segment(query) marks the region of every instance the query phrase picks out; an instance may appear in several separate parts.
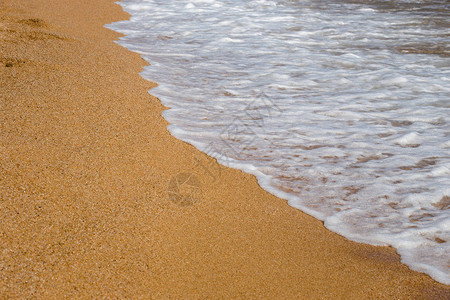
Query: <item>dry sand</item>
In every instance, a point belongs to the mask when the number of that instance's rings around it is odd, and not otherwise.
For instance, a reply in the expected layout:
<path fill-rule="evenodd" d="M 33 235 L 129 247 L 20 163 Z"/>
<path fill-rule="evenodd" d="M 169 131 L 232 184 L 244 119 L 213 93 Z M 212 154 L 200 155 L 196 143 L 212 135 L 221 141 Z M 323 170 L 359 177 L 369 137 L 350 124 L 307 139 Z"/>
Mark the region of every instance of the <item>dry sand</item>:
<path fill-rule="evenodd" d="M 1 0 L 0 5 L 0 298 L 53 297 L 202 298 L 411 298 L 450 298 L 450 288 L 402 265 L 393 249 L 354 243 L 325 229 L 321 223 L 261 189 L 253 176 L 217 165 L 215 161 L 190 146 L 170 136 L 166 129 L 167 123 L 161 116 L 164 107 L 146 91 L 154 85 L 137 76 L 146 63 L 138 56 L 112 42 L 120 35 L 102 27 L 106 24 L 129 17 L 111 0 Z M 186 182 L 192 184 L 180 190 L 181 195 L 192 192 L 194 203 L 180 202 L 175 192 L 176 182 L 169 183 L 174 177 L 181 184 L 184 176 L 179 173 L 195 174 Z"/>

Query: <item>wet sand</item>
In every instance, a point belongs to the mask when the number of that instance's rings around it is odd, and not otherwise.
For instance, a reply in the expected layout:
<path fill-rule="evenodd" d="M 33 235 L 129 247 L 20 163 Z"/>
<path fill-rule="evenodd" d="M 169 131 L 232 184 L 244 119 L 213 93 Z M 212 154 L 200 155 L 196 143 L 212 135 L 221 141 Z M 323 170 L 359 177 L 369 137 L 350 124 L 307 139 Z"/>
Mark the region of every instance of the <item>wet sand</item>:
<path fill-rule="evenodd" d="M 154 85 L 138 76 L 145 63 L 139 56 L 113 43 L 120 35 L 102 26 L 128 17 L 113 0 L 5 0 L 0 2 L 0 298 L 124 297 L 133 298 L 328 298 L 353 299 L 357 298 L 436 299 L 450 298 L 450 287 L 436 282 L 424 274 L 412 271 L 402 264 L 393 248 L 369 246 L 352 242 L 327 230 L 321 222 L 295 209 L 261 189 L 253 176 L 220 165 L 191 146 L 172 137 L 166 129 L 167 122 L 160 116 L 165 107 L 147 92 Z"/>

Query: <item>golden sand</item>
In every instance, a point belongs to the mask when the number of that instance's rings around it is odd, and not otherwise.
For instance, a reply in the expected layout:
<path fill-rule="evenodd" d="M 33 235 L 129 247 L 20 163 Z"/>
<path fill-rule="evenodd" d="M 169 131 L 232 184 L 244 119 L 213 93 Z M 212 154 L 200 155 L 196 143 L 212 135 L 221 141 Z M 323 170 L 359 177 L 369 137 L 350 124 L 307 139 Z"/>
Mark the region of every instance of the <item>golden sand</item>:
<path fill-rule="evenodd" d="M 114 43 L 120 35 L 102 26 L 128 17 L 112 0 L 4 0 L 0 4 L 0 298 L 124 297 L 133 298 L 338 298 L 347 299 L 370 298 L 419 298 L 442 299 L 450 297 L 450 287 L 437 283 L 426 275 L 412 271 L 399 262 L 399 256 L 390 247 L 375 247 L 352 242 L 325 229 L 321 222 L 295 209 L 261 189 L 253 176 L 220 166 L 213 160 L 187 144 L 173 138 L 166 130 L 167 122 L 160 116 L 165 107 L 147 92 L 153 85 L 138 76 L 145 63 L 141 58 Z"/>

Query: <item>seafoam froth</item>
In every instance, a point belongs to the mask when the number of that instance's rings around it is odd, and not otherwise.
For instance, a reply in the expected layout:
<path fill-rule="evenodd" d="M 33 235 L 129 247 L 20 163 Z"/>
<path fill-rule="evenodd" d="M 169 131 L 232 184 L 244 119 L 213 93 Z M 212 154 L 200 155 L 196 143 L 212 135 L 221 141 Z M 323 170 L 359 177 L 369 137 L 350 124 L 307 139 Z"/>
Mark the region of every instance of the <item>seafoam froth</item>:
<path fill-rule="evenodd" d="M 163 116 L 172 124 L 168 127 L 172 134 L 217 158 L 222 163 L 256 175 L 261 186 L 277 196 L 287 199 L 289 204 L 323 220 L 328 228 L 353 240 L 378 245 L 391 245 L 397 249 L 403 261 L 413 269 L 427 273 L 440 282 L 450 284 L 450 214 L 450 123 L 450 55 L 448 43 L 449 13 L 446 1 L 345 1 L 203 0 L 189 1 L 125 0 L 120 3 L 132 16 L 129 21 L 115 23 L 109 27 L 126 35 L 119 43 L 140 54 L 151 64 L 141 75 L 160 84 L 151 92 L 170 108 Z"/>

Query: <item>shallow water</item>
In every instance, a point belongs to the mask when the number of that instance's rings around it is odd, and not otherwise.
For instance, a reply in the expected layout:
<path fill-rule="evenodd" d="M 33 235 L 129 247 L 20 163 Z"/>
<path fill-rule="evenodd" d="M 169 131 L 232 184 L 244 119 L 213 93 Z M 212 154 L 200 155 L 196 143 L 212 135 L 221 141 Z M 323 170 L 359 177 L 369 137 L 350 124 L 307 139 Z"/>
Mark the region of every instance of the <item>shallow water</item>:
<path fill-rule="evenodd" d="M 353 240 L 378 245 L 391 245 L 396 248 L 405 263 L 413 269 L 427 273 L 440 282 L 450 284 L 450 122 L 450 85 L 449 6 L 446 1 L 352 1 L 198 0 L 190 1 L 124 0 L 121 4 L 132 16 L 130 21 L 118 22 L 107 27 L 126 34 L 119 43 L 140 54 L 151 64 L 141 75 L 160 84 L 150 92 L 171 108 L 163 114 L 171 124 L 168 129 L 175 137 L 190 143 L 218 159 L 221 163 L 256 175 L 261 186 L 272 193 L 288 200 L 289 204 L 323 220 L 328 228 Z"/>

